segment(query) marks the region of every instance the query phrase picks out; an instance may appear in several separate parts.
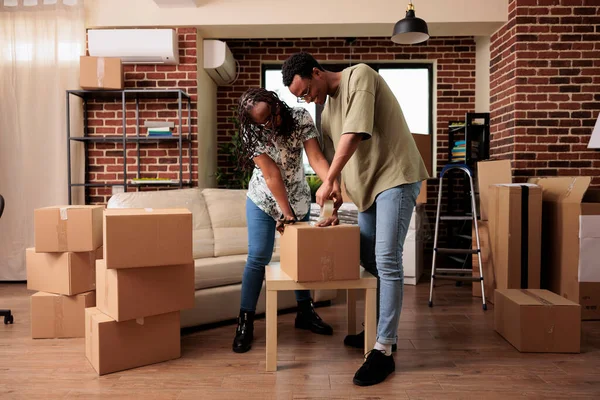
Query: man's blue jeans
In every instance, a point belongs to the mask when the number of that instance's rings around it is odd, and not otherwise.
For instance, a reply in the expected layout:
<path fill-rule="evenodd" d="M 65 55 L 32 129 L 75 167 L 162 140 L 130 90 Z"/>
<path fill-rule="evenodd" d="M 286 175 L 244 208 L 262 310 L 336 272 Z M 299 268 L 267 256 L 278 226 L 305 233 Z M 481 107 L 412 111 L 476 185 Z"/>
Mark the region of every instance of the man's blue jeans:
<path fill-rule="evenodd" d="M 361 263 L 366 270 L 378 277 L 378 315 L 377 342 L 384 344 L 394 344 L 397 340 L 397 333 L 403 298 L 403 281 L 404 277 L 402 259 L 403 247 L 418 194 L 420 193 L 421 182 L 397 186 L 384 191 L 378 195 L 373 205 L 364 212 L 359 213 L 358 220 L 360 228 Z"/>
<path fill-rule="evenodd" d="M 258 300 L 263 283 L 265 272 L 265 267 L 271 260 L 274 248 L 274 244 L 276 227 L 276 221 L 257 206 L 249 199 L 246 200 L 246 212 L 248 232 L 248 256 L 242 277 L 241 306 L 241 311 L 255 312 Z M 298 302 L 311 299 L 310 291 L 305 290 L 301 291 L 296 291 L 296 299 Z M 308 221 L 311 214 L 307 214 L 302 221 Z"/>

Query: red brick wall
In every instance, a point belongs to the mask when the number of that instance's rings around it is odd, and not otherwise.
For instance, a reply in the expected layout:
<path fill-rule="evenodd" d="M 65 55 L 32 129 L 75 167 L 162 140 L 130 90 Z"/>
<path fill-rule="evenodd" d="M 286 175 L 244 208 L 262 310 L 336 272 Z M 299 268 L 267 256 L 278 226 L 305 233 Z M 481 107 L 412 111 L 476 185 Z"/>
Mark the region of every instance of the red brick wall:
<path fill-rule="evenodd" d="M 329 62 L 339 63 L 350 62 L 401 62 L 407 60 L 437 60 L 437 123 L 438 169 L 442 168 L 447 159 L 448 136 L 447 132 L 448 120 L 463 120 L 466 113 L 475 109 L 475 43 L 472 37 L 463 37 L 432 38 L 422 45 L 410 46 L 396 46 L 387 38 L 359 38 L 350 47 L 343 38 L 289 39 L 226 40 L 241 68 L 239 79 L 233 86 L 218 88 L 218 143 L 228 142 L 235 131 L 230 119 L 234 115 L 232 108 L 241 94 L 248 88 L 261 86 L 261 64 L 281 63 L 292 54 L 301 51 L 308 51 L 325 64 Z M 233 167 L 221 154 L 218 161 L 218 168 L 229 172 Z M 429 188 L 430 197 L 434 195 L 437 189 L 430 183 Z"/>
<path fill-rule="evenodd" d="M 179 65 L 124 65 L 125 88 L 181 89 L 192 96 L 192 181 L 195 186 L 198 178 L 197 125 L 197 28 L 178 28 L 180 59 Z M 117 143 L 91 143 L 89 149 L 88 181 L 93 182 L 109 182 L 122 183 L 123 175 L 122 145 Z M 178 143 L 155 143 L 141 144 L 140 176 L 179 179 L 179 158 Z M 89 136 L 115 135 L 121 135 L 123 131 L 122 122 L 122 106 L 119 100 L 114 102 L 100 101 L 90 103 L 88 110 Z M 178 105 L 176 100 L 140 100 L 140 127 L 147 120 L 167 120 L 175 123 L 174 134 L 178 134 Z M 135 143 L 128 143 L 127 176 L 135 179 L 137 171 L 137 152 Z M 113 190 L 109 188 L 88 188 L 90 203 L 106 203 Z M 126 106 L 126 123 L 127 135 L 135 135 L 135 100 L 129 100 Z M 183 179 L 189 182 L 189 156 L 186 143 L 183 145 Z M 187 106 L 184 102 L 182 118 L 183 132 L 187 136 Z M 146 134 L 145 128 L 141 128 L 140 135 Z"/>
<path fill-rule="evenodd" d="M 491 85 L 492 143 L 493 155 L 513 160 L 513 172 L 519 181 L 531 176 L 569 176 L 574 175 L 593 176 L 594 185 L 600 185 L 600 152 L 587 150 L 587 145 L 600 108 L 600 3 L 596 0 L 511 0 L 509 7 L 509 22 L 491 38 Z"/>

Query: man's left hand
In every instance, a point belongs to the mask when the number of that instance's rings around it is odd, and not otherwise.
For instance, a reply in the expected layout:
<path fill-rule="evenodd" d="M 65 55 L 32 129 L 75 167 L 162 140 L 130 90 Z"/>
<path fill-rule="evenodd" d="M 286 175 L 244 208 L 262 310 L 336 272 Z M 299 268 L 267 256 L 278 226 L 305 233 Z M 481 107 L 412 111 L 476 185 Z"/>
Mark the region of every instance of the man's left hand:
<path fill-rule="evenodd" d="M 337 213 L 337 211 L 335 211 L 332 216 L 323 220 L 316 224 L 318 227 L 322 227 L 339 225 L 339 219 Z"/>

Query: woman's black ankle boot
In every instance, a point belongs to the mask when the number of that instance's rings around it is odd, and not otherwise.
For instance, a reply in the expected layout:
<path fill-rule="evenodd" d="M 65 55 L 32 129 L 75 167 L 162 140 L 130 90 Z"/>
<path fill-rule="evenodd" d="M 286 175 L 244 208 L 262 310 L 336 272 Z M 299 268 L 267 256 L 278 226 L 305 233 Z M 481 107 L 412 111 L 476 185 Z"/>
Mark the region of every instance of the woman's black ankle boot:
<path fill-rule="evenodd" d="M 240 310 L 236 332 L 232 347 L 233 351 L 237 353 L 244 353 L 250 350 L 253 339 L 254 322 L 255 312 L 251 312 Z"/>

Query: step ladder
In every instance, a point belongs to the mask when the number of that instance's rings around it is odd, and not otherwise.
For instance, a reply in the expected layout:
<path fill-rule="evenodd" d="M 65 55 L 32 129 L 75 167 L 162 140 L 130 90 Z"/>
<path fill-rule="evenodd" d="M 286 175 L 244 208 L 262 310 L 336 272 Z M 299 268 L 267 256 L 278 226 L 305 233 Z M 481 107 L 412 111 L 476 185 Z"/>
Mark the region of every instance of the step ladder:
<path fill-rule="evenodd" d="M 433 307 L 433 291 L 436 279 L 444 280 L 465 281 L 479 282 L 481 286 L 483 310 L 487 310 L 484 283 L 484 277 L 482 267 L 481 249 L 478 226 L 474 187 L 473 182 L 472 172 L 468 166 L 464 164 L 447 164 L 441 172 L 440 177 L 434 240 L 434 245 L 430 286 L 429 307 Z M 444 175 L 450 170 L 460 170 L 466 174 L 470 183 L 471 212 L 464 215 L 456 216 L 441 216 L 441 207 Z M 438 248 L 439 221 L 470 221 L 474 224 L 477 248 L 476 249 L 442 248 Z M 437 256 L 442 254 L 447 255 L 477 255 L 479 268 L 479 277 L 472 277 L 473 269 L 457 268 L 436 268 Z"/>

